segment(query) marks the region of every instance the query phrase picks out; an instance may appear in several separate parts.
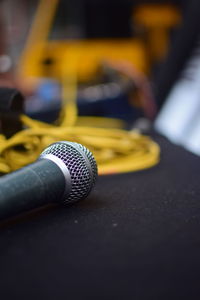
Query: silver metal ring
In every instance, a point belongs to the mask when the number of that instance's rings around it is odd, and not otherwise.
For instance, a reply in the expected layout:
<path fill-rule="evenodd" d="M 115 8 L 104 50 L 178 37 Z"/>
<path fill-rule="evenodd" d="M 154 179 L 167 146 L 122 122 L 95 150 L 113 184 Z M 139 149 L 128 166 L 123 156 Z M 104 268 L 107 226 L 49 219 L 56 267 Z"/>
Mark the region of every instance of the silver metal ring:
<path fill-rule="evenodd" d="M 71 180 L 71 176 L 69 170 L 66 165 L 61 159 L 56 156 L 52 154 L 42 154 L 39 159 L 46 159 L 50 160 L 56 164 L 62 172 L 65 178 L 65 189 L 63 197 L 66 198 L 68 197 L 71 191 L 72 185 Z"/>

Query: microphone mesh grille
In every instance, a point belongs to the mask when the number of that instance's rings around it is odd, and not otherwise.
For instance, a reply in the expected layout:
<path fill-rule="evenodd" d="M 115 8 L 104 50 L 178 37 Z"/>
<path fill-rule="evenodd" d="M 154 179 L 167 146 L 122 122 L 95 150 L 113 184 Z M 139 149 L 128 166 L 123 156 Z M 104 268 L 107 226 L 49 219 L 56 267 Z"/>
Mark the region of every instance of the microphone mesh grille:
<path fill-rule="evenodd" d="M 71 191 L 67 198 L 63 201 L 66 203 L 73 202 L 77 201 L 86 197 L 95 183 L 97 176 L 97 167 L 96 162 L 91 152 L 87 148 L 80 144 L 71 142 L 65 142 L 61 142 L 55 143 L 51 145 L 43 151 L 41 155 L 52 154 L 59 158 L 64 162 L 68 169 L 70 173 L 71 177 L 71 182 L 72 186 Z"/>

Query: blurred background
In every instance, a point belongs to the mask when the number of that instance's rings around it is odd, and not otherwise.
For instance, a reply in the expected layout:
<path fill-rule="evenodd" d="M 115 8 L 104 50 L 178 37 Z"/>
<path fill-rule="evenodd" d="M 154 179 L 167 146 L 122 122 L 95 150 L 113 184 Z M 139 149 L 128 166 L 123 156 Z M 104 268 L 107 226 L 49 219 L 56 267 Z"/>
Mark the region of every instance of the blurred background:
<path fill-rule="evenodd" d="M 49 1 L 45 0 L 0 0 L 0 102 L 1 132 L 9 137 L 21 127 L 17 125 L 16 117 L 22 110 L 32 118 L 51 123 L 56 121 L 63 103 L 62 89 L 66 84 L 66 98 L 72 94 L 70 87 L 76 85 L 76 100 L 79 116 L 95 116 L 120 119 L 123 123 L 125 128 L 139 128 L 142 132 L 149 133 L 152 129 L 166 136 L 172 141 L 185 147 L 191 151 L 200 155 L 200 61 L 199 56 L 200 4 L 198 0 L 157 1 L 113 0 L 108 1 L 102 0 L 53 0 Z M 12 105 L 16 101 L 20 105 Z M 9 132 L 5 124 L 9 124 Z M 15 90 L 20 91 L 20 96 Z"/>

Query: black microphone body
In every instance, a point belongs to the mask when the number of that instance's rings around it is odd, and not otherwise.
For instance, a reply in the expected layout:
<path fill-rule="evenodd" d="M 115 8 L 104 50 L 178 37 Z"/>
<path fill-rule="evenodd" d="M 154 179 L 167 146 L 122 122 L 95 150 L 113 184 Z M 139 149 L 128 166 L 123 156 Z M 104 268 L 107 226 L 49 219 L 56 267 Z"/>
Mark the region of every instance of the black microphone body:
<path fill-rule="evenodd" d="M 39 160 L 23 168 L 4 176 L 0 180 L 0 219 L 12 216 L 19 213 L 45 205 L 45 204 L 58 202 L 63 203 L 73 202 L 85 198 L 90 191 L 96 179 L 97 172 L 96 163 L 91 153 L 87 148 L 79 144 L 67 142 L 59 142 L 49 146 L 42 154 Z M 90 153 L 89 160 L 85 154 Z M 90 169 L 90 162 L 92 162 L 92 166 Z"/>
<path fill-rule="evenodd" d="M 49 203 L 53 202 L 57 202 L 62 197 L 65 186 L 65 179 L 61 171 L 57 165 L 51 161 L 46 159 L 44 159 L 36 162 L 12 173 L 4 176 L 0 180 L 0 218 L 5 218 L 17 214 L 21 212 L 30 210 Z"/>

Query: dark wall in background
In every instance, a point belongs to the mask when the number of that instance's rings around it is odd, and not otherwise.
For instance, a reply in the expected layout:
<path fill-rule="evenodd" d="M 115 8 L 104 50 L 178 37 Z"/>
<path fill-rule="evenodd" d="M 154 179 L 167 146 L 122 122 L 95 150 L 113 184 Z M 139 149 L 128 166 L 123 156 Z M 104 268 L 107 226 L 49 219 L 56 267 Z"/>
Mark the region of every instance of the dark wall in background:
<path fill-rule="evenodd" d="M 156 99 L 159 107 L 161 107 L 165 100 L 170 90 L 180 75 L 189 59 L 193 55 L 200 55 L 199 51 L 195 50 L 200 41 L 200 0 L 191 0 L 189 1 L 184 1 L 183 19 L 182 23 L 180 27 L 177 31 L 171 43 L 171 46 L 169 51 L 167 57 L 160 67 L 159 70 L 155 76 L 154 82 L 155 92 Z"/>

